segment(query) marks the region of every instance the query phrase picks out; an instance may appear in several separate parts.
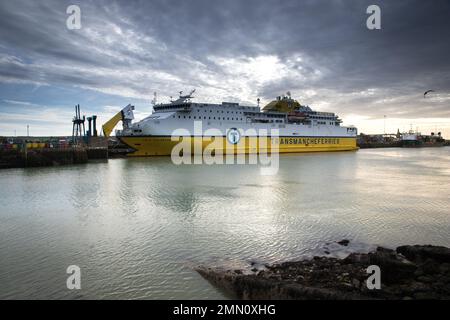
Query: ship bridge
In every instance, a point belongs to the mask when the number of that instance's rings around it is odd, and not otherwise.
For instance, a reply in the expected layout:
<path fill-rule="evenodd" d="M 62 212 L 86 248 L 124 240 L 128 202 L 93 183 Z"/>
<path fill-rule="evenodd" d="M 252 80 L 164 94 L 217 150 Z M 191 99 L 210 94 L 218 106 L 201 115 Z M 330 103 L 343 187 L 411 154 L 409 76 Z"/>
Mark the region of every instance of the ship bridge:
<path fill-rule="evenodd" d="M 170 103 L 172 104 L 167 104 L 155 105 L 153 108 L 155 112 L 166 111 L 171 111 L 175 112 L 180 111 L 190 111 L 192 107 L 191 104 L 192 103 Z"/>

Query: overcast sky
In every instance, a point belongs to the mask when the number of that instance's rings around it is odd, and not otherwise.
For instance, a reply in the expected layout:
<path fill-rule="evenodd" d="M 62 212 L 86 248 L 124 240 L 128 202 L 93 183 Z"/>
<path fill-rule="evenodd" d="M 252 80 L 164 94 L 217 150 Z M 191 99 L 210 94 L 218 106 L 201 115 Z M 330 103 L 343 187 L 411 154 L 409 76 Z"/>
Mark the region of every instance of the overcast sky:
<path fill-rule="evenodd" d="M 30 124 L 30 135 L 70 135 L 74 104 L 80 103 L 83 114 L 98 114 L 100 124 L 128 103 L 135 104 L 138 119 L 151 112 L 151 100 L 155 91 L 158 95 L 158 102 L 165 102 L 181 90 L 186 92 L 196 87 L 196 101 L 218 102 L 233 101 L 254 105 L 259 97 L 263 104 L 288 91 L 302 103 L 319 110 L 335 112 L 343 118 L 344 123 L 358 126 L 360 132 L 382 132 L 385 114 L 387 131 L 408 130 L 411 125 L 425 133 L 438 129 L 450 137 L 450 0 L 418 1 L 377 1 L 259 0 L 107 1 L 16 0 L 0 2 L 0 135 L 26 134 L 26 124 Z M 71 3 L 81 7 L 81 30 L 68 30 L 66 9 Z M 366 9 L 372 3 L 381 7 L 381 30 L 368 30 Z M 436 91 L 424 99 L 423 94 L 428 88 Z"/>

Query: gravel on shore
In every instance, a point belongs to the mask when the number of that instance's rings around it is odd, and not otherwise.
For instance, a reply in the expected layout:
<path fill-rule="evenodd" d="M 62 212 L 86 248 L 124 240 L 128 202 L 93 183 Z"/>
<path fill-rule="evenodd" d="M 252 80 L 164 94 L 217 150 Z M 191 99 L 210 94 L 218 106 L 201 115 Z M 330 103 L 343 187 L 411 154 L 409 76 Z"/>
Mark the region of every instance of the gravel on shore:
<path fill-rule="evenodd" d="M 375 251 L 367 253 L 352 253 L 343 259 L 316 256 L 312 259 L 279 263 L 265 266 L 263 270 L 254 269 L 249 274 L 240 269 L 228 270 L 201 266 L 196 269 L 202 276 L 213 284 L 227 291 L 238 299 L 331 299 L 335 300 L 348 299 L 450 299 L 450 249 L 445 247 L 427 245 L 399 246 L 395 250 L 379 247 Z M 371 275 L 366 269 L 372 265 L 380 267 L 381 283 L 381 289 L 369 289 L 366 282 Z M 348 245 L 348 240 L 337 242 L 344 246 Z"/>

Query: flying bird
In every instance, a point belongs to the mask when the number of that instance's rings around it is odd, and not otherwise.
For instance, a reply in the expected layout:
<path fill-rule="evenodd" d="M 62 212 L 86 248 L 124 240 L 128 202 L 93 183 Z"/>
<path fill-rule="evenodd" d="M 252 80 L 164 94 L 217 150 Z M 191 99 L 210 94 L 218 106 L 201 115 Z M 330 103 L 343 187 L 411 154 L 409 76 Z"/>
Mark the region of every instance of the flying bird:
<path fill-rule="evenodd" d="M 433 90 L 427 90 L 424 94 L 424 99 L 428 93 L 433 92 L 435 91 Z"/>

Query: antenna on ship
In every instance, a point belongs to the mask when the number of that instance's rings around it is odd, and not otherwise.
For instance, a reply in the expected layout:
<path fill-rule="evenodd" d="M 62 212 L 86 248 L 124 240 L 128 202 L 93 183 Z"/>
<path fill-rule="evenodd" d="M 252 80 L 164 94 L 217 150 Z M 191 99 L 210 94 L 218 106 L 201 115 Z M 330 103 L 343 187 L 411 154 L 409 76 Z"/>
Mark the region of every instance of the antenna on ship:
<path fill-rule="evenodd" d="M 155 106 L 157 102 L 157 92 L 154 92 L 154 96 L 151 102 L 153 106 Z"/>
<path fill-rule="evenodd" d="M 196 89 L 192 89 L 189 94 L 186 95 L 182 95 L 183 91 L 179 91 L 180 94 L 178 99 L 174 101 L 171 100 L 171 102 L 178 103 L 188 102 L 191 100 L 189 99 L 195 98 L 191 95 L 195 92 Z"/>
<path fill-rule="evenodd" d="M 257 105 L 259 108 L 260 102 L 260 98 L 257 98 Z"/>

